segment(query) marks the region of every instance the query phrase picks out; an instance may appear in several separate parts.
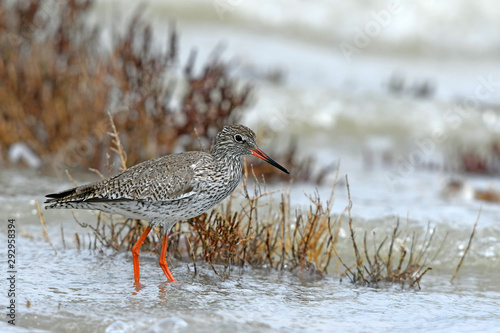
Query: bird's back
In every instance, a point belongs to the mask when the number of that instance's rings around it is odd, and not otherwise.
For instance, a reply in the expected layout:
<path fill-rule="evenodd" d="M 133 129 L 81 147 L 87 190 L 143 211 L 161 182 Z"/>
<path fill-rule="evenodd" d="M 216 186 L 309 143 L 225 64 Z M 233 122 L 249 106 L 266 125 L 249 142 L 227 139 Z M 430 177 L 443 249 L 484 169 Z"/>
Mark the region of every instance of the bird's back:
<path fill-rule="evenodd" d="M 45 203 L 51 204 L 45 208 L 71 208 L 100 209 L 99 206 L 130 202 L 132 201 L 145 203 L 152 202 L 165 202 L 178 201 L 191 195 L 203 183 L 203 175 L 211 170 L 204 167 L 213 163 L 213 157 L 208 153 L 196 151 L 169 155 L 143 162 L 132 167 L 111 178 L 94 183 L 77 187 L 61 192 L 47 195 L 48 199 Z"/>

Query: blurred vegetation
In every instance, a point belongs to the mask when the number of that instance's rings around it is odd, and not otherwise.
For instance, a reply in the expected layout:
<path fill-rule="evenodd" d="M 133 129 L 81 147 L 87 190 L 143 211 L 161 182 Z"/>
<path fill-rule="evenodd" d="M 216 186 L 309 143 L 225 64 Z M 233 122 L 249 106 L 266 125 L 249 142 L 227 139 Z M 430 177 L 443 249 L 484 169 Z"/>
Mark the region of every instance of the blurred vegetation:
<path fill-rule="evenodd" d="M 103 27 L 88 25 L 88 17 L 93 0 L 54 2 L 54 7 L 46 8 L 51 3 L 32 0 L 16 1 L 10 5 L 0 2 L 0 157 L 6 162 L 9 147 L 18 141 L 25 144 L 58 174 L 75 168 L 86 169 L 91 167 L 111 174 L 115 163 L 108 158 L 112 144 L 109 135 L 109 121 L 107 113 L 111 114 L 127 154 L 128 166 L 159 156 L 179 151 L 208 148 L 223 126 L 239 122 L 249 101 L 251 86 L 241 84 L 231 77 L 229 65 L 217 59 L 208 60 L 199 74 L 193 71 L 197 53 L 192 52 L 181 74 L 175 68 L 178 64 L 178 35 L 172 27 L 165 51 L 160 51 L 153 39 L 152 28 L 141 20 L 141 12 L 137 11 L 124 30 L 112 29 L 110 42 L 103 43 Z M 293 170 L 294 179 L 319 183 L 332 168 L 326 168 L 313 175 L 311 158 L 297 159 L 293 145 L 273 157 Z M 259 173 L 269 174 L 268 180 L 283 176 L 253 160 Z"/>
<path fill-rule="evenodd" d="M 485 174 L 495 175 L 496 174 L 500 174 L 500 143 L 496 142 L 492 142 L 488 145 L 486 145 L 484 152 L 479 152 L 476 150 L 467 150 L 459 152 L 460 160 L 460 165 L 463 171 L 470 173 Z"/>
<path fill-rule="evenodd" d="M 2 50 L 0 61 L 0 141 L 5 148 L 15 142 L 25 142 L 38 156 L 57 155 L 61 163 L 68 166 L 93 167 L 103 168 L 107 160 L 106 155 L 111 144 L 106 134 L 109 122 L 106 113 L 110 111 L 127 151 L 128 162 L 132 165 L 146 159 L 173 152 L 174 148 L 191 149 L 197 144 L 195 135 L 211 140 L 223 126 L 238 120 L 237 109 L 247 103 L 249 87 L 237 89 L 234 81 L 229 78 L 226 66 L 216 61 L 207 64 L 201 74 L 196 77 L 192 72 L 193 57 L 184 71 L 187 87 L 178 111 L 169 106 L 173 91 L 167 84 L 169 72 L 177 59 L 177 34 L 171 31 L 166 52 L 153 51 L 151 27 L 141 23 L 138 13 L 130 22 L 123 36 L 113 34 L 111 50 L 105 50 L 100 40 L 102 33 L 99 27 L 90 28 L 85 24 L 91 0 L 60 3 L 56 12 L 48 14 L 58 17 L 46 17 L 39 1 L 20 1 L 9 7 L 0 8 L 0 46 Z"/>

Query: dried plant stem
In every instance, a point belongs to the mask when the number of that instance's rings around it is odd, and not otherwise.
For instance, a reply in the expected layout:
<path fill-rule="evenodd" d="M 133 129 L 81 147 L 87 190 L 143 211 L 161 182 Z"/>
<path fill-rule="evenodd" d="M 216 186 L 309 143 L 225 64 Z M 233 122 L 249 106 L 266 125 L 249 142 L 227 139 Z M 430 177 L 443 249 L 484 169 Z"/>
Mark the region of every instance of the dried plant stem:
<path fill-rule="evenodd" d="M 38 213 L 39 218 L 43 229 L 43 234 L 45 239 L 50 245 L 54 251 L 57 256 L 57 251 L 53 245 L 47 232 L 46 227 L 46 223 L 43 215 L 39 205 L 38 201 L 36 201 L 36 205 Z"/>
<path fill-rule="evenodd" d="M 78 184 L 71 175 L 67 169 L 66 168 L 65 172 L 69 180 L 73 183 L 75 187 L 79 185 Z"/>
<path fill-rule="evenodd" d="M 348 215 L 350 232 L 354 251 L 355 252 L 356 262 L 356 266 L 358 273 L 358 279 L 363 279 L 362 267 L 363 265 L 361 256 L 358 249 L 357 244 L 355 240 L 355 234 L 352 225 L 352 218 L 351 213 L 352 203 L 348 178 L 347 174 L 345 177 L 346 179 L 346 184 L 348 195 Z"/>
<path fill-rule="evenodd" d="M 89 171 L 96 173 L 101 179 L 105 179 L 107 177 L 103 177 L 105 176 L 97 169 L 93 168 L 89 168 Z"/>
<path fill-rule="evenodd" d="M 346 271 L 347 272 L 348 272 L 352 275 L 352 279 L 346 274 L 351 280 L 351 282 L 355 282 L 355 274 L 352 273 L 350 269 L 344 262 L 338 253 L 335 247 L 334 245 L 332 249 L 343 266 L 345 267 Z"/>
<path fill-rule="evenodd" d="M 460 269 L 465 257 L 469 250 L 472 242 L 473 236 L 474 238 L 475 231 L 479 221 L 482 209 L 482 205 L 478 213 L 478 215 L 476 220 L 467 246 L 460 260 L 452 277 L 450 281 L 452 283 L 458 273 L 459 269 Z"/>
<path fill-rule="evenodd" d="M 74 241 L 76 245 L 76 247 L 79 251 L 80 250 L 81 242 L 80 243 L 80 238 L 78 234 L 79 233 L 75 233 L 74 237 Z"/>
<path fill-rule="evenodd" d="M 113 137 L 113 141 L 112 141 L 115 147 L 111 147 L 111 150 L 117 153 L 119 156 L 122 164 L 120 168 L 122 171 L 127 169 L 126 163 L 127 159 L 127 156 L 124 150 L 120 140 L 118 132 L 115 126 L 115 124 L 112 116 L 110 112 L 108 110 L 108 115 L 113 132 L 111 135 Z"/>
<path fill-rule="evenodd" d="M 194 272 L 193 277 L 196 277 L 197 273 L 196 257 L 195 255 L 193 246 L 192 246 L 190 241 L 188 237 L 186 237 L 186 243 L 187 243 L 189 248 L 191 251 L 194 268 Z"/>
<path fill-rule="evenodd" d="M 61 236 L 64 250 L 65 248 L 66 250 L 66 246 L 64 234 L 63 224 L 61 222 Z"/>

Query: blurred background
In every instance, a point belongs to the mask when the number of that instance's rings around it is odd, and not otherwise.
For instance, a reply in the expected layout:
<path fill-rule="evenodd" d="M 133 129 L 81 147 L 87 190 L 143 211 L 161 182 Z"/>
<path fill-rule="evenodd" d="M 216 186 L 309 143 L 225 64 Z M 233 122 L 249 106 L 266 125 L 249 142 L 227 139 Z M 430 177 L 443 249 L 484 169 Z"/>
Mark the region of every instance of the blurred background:
<path fill-rule="evenodd" d="M 478 201 L 500 202 L 497 177 L 500 172 L 500 34 L 500 6 L 493 1 L 444 1 L 437 4 L 402 1 L 251 1 L 226 0 L 202 1 L 61 1 L 5 1 L 2 6 L 2 48 L 0 108 L 0 162 L 4 166 L 22 165 L 65 180 L 65 169 L 73 173 L 94 168 L 108 176 L 117 170 L 110 136 L 109 112 L 113 118 L 128 156 L 127 166 L 165 154 L 190 149 L 209 149 L 216 132 L 228 123 L 241 122 L 256 130 L 262 148 L 292 170 L 293 181 L 299 182 L 297 201 L 301 202 L 303 186 L 331 186 L 337 165 L 341 175 L 349 174 L 356 189 L 353 194 L 361 208 L 357 213 L 369 216 L 413 213 L 419 218 L 446 219 L 449 223 L 465 217 L 469 224 L 479 209 Z M 271 181 L 280 176 L 262 165 L 255 167 Z M 421 200 L 426 200 L 436 209 L 422 213 Z M 499 211 L 493 203 L 491 218 Z"/>

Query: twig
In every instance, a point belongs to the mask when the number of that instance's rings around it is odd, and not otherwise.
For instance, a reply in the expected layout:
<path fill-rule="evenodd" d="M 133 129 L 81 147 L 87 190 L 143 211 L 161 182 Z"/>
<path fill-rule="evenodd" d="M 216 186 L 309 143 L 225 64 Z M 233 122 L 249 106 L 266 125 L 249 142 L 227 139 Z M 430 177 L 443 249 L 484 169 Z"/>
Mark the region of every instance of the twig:
<path fill-rule="evenodd" d="M 43 230 L 43 234 L 45 239 L 51 246 L 55 252 L 56 256 L 57 255 L 57 251 L 53 245 L 47 232 L 46 227 L 45 219 L 44 218 L 38 202 L 39 201 L 36 201 L 36 205 L 39 217 Z"/>
<path fill-rule="evenodd" d="M 285 246 L 285 230 L 286 226 L 285 219 L 286 212 L 285 211 L 285 198 L 283 193 L 282 196 L 282 200 L 281 204 L 282 212 L 281 210 L 282 218 L 282 244 L 281 263 L 281 270 L 283 270 L 285 265 L 285 251 L 286 253 Z"/>
<path fill-rule="evenodd" d="M 80 250 L 80 244 L 81 246 L 80 239 L 78 233 L 75 233 L 74 237 L 74 241 L 78 250 Z"/>
<path fill-rule="evenodd" d="M 417 284 L 420 290 L 419 280 L 420 281 L 424 274 L 426 274 L 429 270 L 433 270 L 431 269 L 433 268 L 427 267 L 415 280 L 410 286 L 410 288 L 413 287 L 414 284 Z"/>
<path fill-rule="evenodd" d="M 89 171 L 96 173 L 101 179 L 105 179 L 104 175 L 98 170 L 94 168 L 89 168 Z"/>
<path fill-rule="evenodd" d="M 64 250 L 65 248 L 66 250 L 66 247 L 64 235 L 63 225 L 61 222 L 61 236 Z"/>
<path fill-rule="evenodd" d="M 199 149 L 203 151 L 206 151 L 206 149 L 202 144 L 201 139 L 199 135 L 196 127 L 193 128 L 195 129 L 193 129 L 196 136 L 197 142 L 198 146 L 199 144 Z"/>
<path fill-rule="evenodd" d="M 388 256 L 386 264 L 387 273 L 387 277 L 390 278 L 392 277 L 392 253 L 394 245 L 394 240 L 395 242 L 397 232 L 399 225 L 399 216 L 397 219 L 397 223 L 394 229 L 393 230 L 393 234 L 391 238 L 391 243 L 390 243 Z"/>
<path fill-rule="evenodd" d="M 352 202 L 350 192 L 350 188 L 347 174 L 346 177 L 346 184 L 348 195 L 348 201 L 349 199 L 348 208 L 348 213 L 350 232 L 354 250 L 356 258 L 356 263 L 358 274 L 358 278 L 364 280 L 363 274 L 361 269 L 362 265 L 362 260 L 355 240 L 355 236 L 354 231 L 352 225 L 352 218 L 351 214 Z"/>
<path fill-rule="evenodd" d="M 351 271 L 350 269 L 344 262 L 338 253 L 334 245 L 333 246 L 333 250 L 337 257 L 341 263 L 346 269 L 346 272 L 349 272 L 352 276 L 353 277 L 352 279 L 346 274 L 351 281 L 351 282 L 355 282 L 356 281 L 355 276 Z"/>
<path fill-rule="evenodd" d="M 192 258 L 194 267 L 194 273 L 193 277 L 196 277 L 197 273 L 197 268 L 195 256 L 194 249 L 189 240 L 189 237 L 186 236 L 185 239 L 189 247 L 189 249 L 191 249 Z"/>
<path fill-rule="evenodd" d="M 453 282 L 453 281 L 457 274 L 460 268 L 469 249 L 471 245 L 472 240 L 474 236 L 476 228 L 478 224 L 482 209 L 482 206 L 481 206 L 475 223 L 467 246 L 453 275 L 450 281 L 450 283 Z"/>
<path fill-rule="evenodd" d="M 120 168 L 122 171 L 127 169 L 126 163 L 127 157 L 126 153 L 123 149 L 123 147 L 120 140 L 119 135 L 110 112 L 108 110 L 108 114 L 112 128 L 113 132 L 114 133 L 110 134 L 113 138 L 113 144 L 117 147 L 112 147 L 111 150 L 115 152 L 120 156 L 122 167 Z"/>
<path fill-rule="evenodd" d="M 78 186 L 77 182 L 74 179 L 70 174 L 68 170 L 66 168 L 65 172 L 68 178 L 74 185 L 74 186 Z"/>

